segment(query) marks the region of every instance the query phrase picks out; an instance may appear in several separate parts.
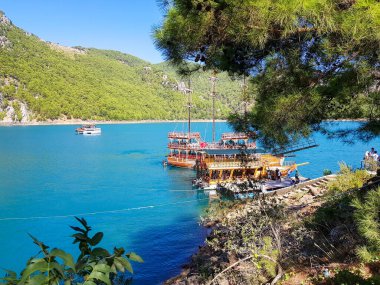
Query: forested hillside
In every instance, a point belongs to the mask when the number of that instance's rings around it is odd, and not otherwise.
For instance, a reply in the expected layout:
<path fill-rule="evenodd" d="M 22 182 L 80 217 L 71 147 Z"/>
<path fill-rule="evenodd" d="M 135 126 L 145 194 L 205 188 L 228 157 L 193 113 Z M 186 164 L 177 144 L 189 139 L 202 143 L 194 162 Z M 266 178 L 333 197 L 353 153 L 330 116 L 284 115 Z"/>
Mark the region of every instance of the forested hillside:
<path fill-rule="evenodd" d="M 164 119 L 185 119 L 187 115 L 185 106 L 187 96 L 178 89 L 181 81 L 188 83 L 188 79 L 180 77 L 171 66 L 164 63 L 155 65 L 133 56 L 114 51 L 78 47 L 70 48 L 47 42 L 16 27 L 0 11 L 0 121 L 40 121 L 60 119 L 125 120 Z M 238 101 L 241 95 L 240 80 L 233 81 L 225 74 L 219 74 L 217 86 L 218 97 L 216 107 L 217 118 L 225 118 L 230 111 L 238 107 Z M 199 72 L 191 76 L 194 118 L 206 119 L 211 117 L 211 107 L 209 73 Z"/>

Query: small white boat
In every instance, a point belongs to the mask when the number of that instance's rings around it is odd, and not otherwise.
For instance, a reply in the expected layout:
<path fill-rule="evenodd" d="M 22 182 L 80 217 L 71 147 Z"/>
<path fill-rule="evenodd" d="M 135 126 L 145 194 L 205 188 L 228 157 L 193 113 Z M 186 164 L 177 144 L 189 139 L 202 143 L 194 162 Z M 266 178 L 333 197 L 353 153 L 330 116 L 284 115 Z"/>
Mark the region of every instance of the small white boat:
<path fill-rule="evenodd" d="M 83 135 L 100 135 L 101 133 L 101 128 L 91 128 L 83 131 Z"/>
<path fill-rule="evenodd" d="M 100 135 L 101 133 L 101 128 L 96 127 L 96 125 L 84 125 L 81 127 L 76 129 L 76 133 L 78 134 L 87 135 Z"/>

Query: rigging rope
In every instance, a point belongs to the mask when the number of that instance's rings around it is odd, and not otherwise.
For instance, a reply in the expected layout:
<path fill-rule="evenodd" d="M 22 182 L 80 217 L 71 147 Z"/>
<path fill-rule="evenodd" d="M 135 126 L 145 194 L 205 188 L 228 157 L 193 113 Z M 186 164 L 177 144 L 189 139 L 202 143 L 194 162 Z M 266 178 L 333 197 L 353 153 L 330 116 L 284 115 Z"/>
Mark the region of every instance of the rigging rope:
<path fill-rule="evenodd" d="M 204 124 L 206 125 L 204 132 L 204 136 L 203 141 L 206 142 L 207 142 L 207 135 L 208 123 Z"/>
<path fill-rule="evenodd" d="M 160 207 L 165 206 L 175 205 L 179 204 L 183 204 L 200 201 L 209 200 L 209 198 L 202 198 L 204 199 L 191 200 L 181 201 L 179 202 L 167 203 L 137 207 L 120 209 L 112 210 L 108 210 L 92 212 L 82 213 L 63 215 L 43 216 L 21 217 L 16 217 L 0 218 L 0 221 L 5 221 L 26 220 L 46 219 L 61 218 L 66 218 L 78 216 L 89 216 L 101 214 L 112 214 L 130 211 L 148 209 Z"/>

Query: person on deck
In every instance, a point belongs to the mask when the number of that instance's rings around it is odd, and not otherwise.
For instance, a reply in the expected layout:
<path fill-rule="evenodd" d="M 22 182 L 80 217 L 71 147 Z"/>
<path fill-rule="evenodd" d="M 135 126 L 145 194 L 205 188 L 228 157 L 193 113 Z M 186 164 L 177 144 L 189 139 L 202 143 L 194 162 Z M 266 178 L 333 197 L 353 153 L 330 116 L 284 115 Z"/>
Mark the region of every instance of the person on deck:
<path fill-rule="evenodd" d="M 272 177 L 271 170 L 268 170 L 267 173 L 269 181 L 270 180 L 272 180 Z"/>
<path fill-rule="evenodd" d="M 279 169 L 277 167 L 276 170 L 276 175 L 277 179 L 281 181 L 281 173 Z"/>
<path fill-rule="evenodd" d="M 379 158 L 379 154 L 378 156 L 377 151 L 374 151 L 374 155 L 373 153 L 372 157 L 375 162 L 378 162 Z"/>
<path fill-rule="evenodd" d="M 295 176 L 295 182 L 297 185 L 300 181 L 299 177 L 299 173 L 297 169 L 296 171 Z"/>

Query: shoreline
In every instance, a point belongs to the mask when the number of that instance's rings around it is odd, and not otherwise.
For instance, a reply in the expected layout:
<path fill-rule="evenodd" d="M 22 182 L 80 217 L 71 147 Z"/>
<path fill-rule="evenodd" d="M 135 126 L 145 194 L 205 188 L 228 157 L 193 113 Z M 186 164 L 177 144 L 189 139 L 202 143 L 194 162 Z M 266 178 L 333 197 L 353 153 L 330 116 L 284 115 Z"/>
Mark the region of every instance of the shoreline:
<path fill-rule="evenodd" d="M 43 126 L 66 125 L 74 125 L 93 124 L 101 125 L 136 124 L 162 123 L 176 123 L 189 122 L 185 119 L 181 120 L 119 120 L 100 121 L 98 120 L 88 120 L 73 119 L 69 120 L 61 120 L 43 121 L 21 122 L 0 122 L 0 127 L 21 126 Z M 362 122 L 369 121 L 366 119 L 332 119 L 330 120 L 325 120 L 325 122 L 345 122 L 349 121 L 356 122 Z M 212 122 L 212 119 L 195 119 L 191 121 L 194 123 L 201 123 L 206 122 L 204 123 Z M 227 119 L 216 119 L 215 122 L 227 122 Z"/>
<path fill-rule="evenodd" d="M 43 126 L 66 125 L 77 125 L 90 124 L 103 125 L 134 124 L 138 124 L 161 123 L 174 123 L 189 122 L 186 120 L 136 120 L 130 121 L 126 120 L 118 121 L 108 121 L 86 120 L 78 120 L 74 119 L 72 120 L 62 120 L 46 121 L 36 122 L 38 121 L 30 122 L 0 122 L 0 127 L 5 126 L 9 127 L 14 126 Z M 191 121 L 193 123 L 208 122 L 212 122 L 212 119 L 196 119 Z M 227 120 L 218 119 L 214 122 L 227 122 Z"/>
<path fill-rule="evenodd" d="M 321 176 L 319 181 L 313 183 L 311 189 L 309 184 L 301 184 L 294 186 L 285 193 L 278 192 L 263 199 L 257 198 L 237 201 L 227 204 L 222 201 L 210 206 L 214 208 L 200 221 L 203 227 L 212 229 L 205 242 L 190 258 L 189 262 L 183 265 L 180 273 L 165 281 L 163 285 L 175 285 L 192 284 L 196 285 L 225 284 L 251 284 L 250 280 L 260 280 L 260 284 L 275 284 L 279 281 L 283 285 L 308 284 L 335 284 L 328 281 L 337 281 L 336 277 L 346 270 L 353 272 L 362 269 L 358 276 L 371 277 L 379 273 L 368 270 L 376 261 L 366 263 L 356 259 L 357 255 L 356 248 L 362 244 L 358 240 L 353 220 L 331 220 L 330 229 L 318 222 L 325 217 L 320 215 L 320 209 L 330 210 L 340 204 L 339 213 L 351 213 L 350 203 L 339 201 L 336 205 L 326 204 L 333 197 L 341 197 L 342 193 L 338 194 L 329 192 L 329 184 L 338 178 L 334 175 Z M 365 190 L 376 189 L 380 183 L 379 177 L 374 176 L 366 181 L 361 188 L 356 188 L 357 192 Z M 334 254 L 329 254 L 318 244 L 327 245 L 334 249 Z M 327 229 L 328 234 L 319 231 L 323 226 Z M 329 275 L 323 275 L 327 268 Z M 308 220 L 310 224 L 306 226 Z"/>

